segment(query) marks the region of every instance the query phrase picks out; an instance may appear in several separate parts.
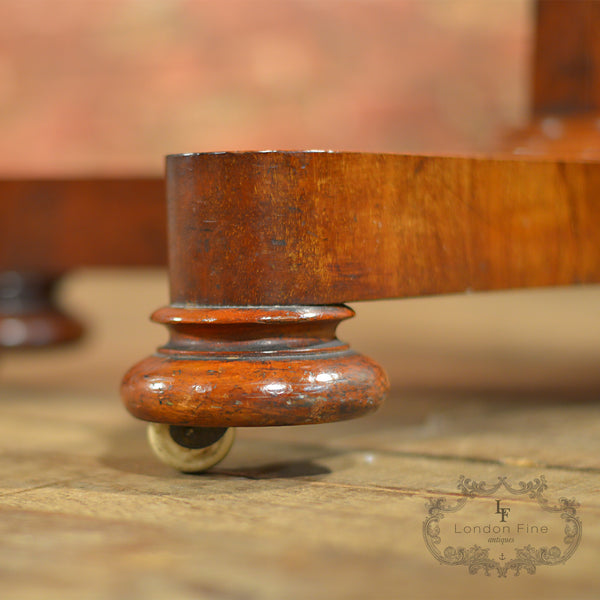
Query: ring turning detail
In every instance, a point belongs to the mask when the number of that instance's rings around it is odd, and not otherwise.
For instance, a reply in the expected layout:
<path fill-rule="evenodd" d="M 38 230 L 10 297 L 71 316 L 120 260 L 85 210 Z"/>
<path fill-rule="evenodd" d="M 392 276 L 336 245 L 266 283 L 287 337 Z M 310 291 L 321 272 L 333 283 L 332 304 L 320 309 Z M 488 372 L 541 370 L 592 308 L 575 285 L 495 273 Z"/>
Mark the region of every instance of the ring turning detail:
<path fill-rule="evenodd" d="M 350 307 L 338 306 L 321 306 L 188 308 L 168 307 L 155 312 L 152 319 L 168 326 L 171 340 L 156 353 L 132 368 L 124 378 L 122 392 L 126 406 L 134 416 L 151 422 L 148 438 L 157 456 L 166 463 L 185 472 L 205 470 L 224 458 L 233 441 L 233 427 L 312 424 L 355 418 L 376 409 L 382 400 L 388 385 L 386 375 L 376 363 L 352 350 L 334 336 L 338 322 L 354 315 Z"/>

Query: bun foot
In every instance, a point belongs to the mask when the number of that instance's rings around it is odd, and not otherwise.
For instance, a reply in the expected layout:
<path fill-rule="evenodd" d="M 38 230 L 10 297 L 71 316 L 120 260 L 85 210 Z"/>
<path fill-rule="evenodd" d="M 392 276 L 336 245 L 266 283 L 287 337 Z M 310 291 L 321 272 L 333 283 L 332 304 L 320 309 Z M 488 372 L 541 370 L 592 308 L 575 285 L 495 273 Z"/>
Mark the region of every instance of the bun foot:
<path fill-rule="evenodd" d="M 54 293 L 59 277 L 41 274 L 11 271 L 0 273 L 0 347 L 13 348 L 50 346 L 74 341 L 80 338 L 83 332 L 83 327 L 77 320 L 64 312 L 55 304 Z"/>
<path fill-rule="evenodd" d="M 190 440 L 197 437 L 195 431 L 213 431 L 217 428 L 294 425 L 322 423 L 356 418 L 375 410 L 383 400 L 388 384 L 386 375 L 376 363 L 352 350 L 335 336 L 335 329 L 341 320 L 353 316 L 353 310 L 343 305 L 326 306 L 248 307 L 170 307 L 158 310 L 152 319 L 167 326 L 171 335 L 169 343 L 135 366 L 125 375 L 122 385 L 122 396 L 126 407 L 136 417 L 156 424 L 161 422 L 165 447 L 178 451 L 177 444 L 191 450 Z M 155 452 L 166 462 L 185 472 L 188 468 L 172 462 L 157 450 L 157 441 L 152 441 Z M 154 424 L 149 431 L 159 431 Z"/>

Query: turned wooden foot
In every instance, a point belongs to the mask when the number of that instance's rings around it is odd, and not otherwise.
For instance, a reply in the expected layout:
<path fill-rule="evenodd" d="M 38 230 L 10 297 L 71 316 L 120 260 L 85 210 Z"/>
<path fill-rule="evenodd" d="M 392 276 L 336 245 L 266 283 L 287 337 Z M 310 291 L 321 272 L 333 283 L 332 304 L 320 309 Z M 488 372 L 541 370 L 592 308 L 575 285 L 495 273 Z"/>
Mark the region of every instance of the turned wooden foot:
<path fill-rule="evenodd" d="M 82 325 L 75 319 L 64 312 L 55 304 L 54 293 L 59 276 L 12 271 L 0 272 L 0 346 L 13 348 L 24 347 L 35 347 L 59 344 L 73 341 L 81 337 L 83 330 Z"/>
<path fill-rule="evenodd" d="M 155 354 L 142 361 L 126 374 L 122 386 L 122 394 L 127 409 L 136 417 L 150 422 L 185 427 L 161 429 L 161 438 L 157 441 L 154 429 L 151 442 L 159 458 L 182 470 L 202 470 L 216 463 L 205 464 L 205 449 L 216 445 L 219 439 L 199 439 L 203 429 L 210 431 L 232 427 L 312 424 L 356 418 L 376 409 L 382 401 L 388 386 L 386 375 L 376 363 L 352 350 L 336 338 L 335 331 L 339 322 L 354 315 L 353 310 L 343 305 L 329 306 L 239 307 L 167 307 L 154 312 L 153 321 L 167 325 L 171 340 Z M 192 449 L 199 455 L 199 469 L 191 459 Z M 226 455 L 217 447 L 215 451 L 218 460 Z M 165 458 L 165 436 L 173 438 L 166 444 L 168 454 Z M 172 449 L 178 445 L 184 448 L 180 453 Z M 182 430 L 190 435 L 180 439 Z M 181 453 L 183 462 L 177 462 Z"/>

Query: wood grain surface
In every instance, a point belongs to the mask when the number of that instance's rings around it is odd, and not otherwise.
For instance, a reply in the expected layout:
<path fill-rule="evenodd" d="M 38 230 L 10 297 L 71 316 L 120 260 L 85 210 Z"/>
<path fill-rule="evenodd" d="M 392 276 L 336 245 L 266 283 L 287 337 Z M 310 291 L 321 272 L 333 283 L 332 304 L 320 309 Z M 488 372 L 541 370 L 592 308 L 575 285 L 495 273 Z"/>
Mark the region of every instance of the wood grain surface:
<path fill-rule="evenodd" d="M 600 169 L 597 162 L 552 162 L 310 152 L 187 155 L 170 158 L 168 169 L 170 205 L 172 300 L 202 304 L 330 304 L 353 300 L 598 281 L 600 268 L 598 246 Z M 164 265 L 166 248 L 163 185 L 160 179 L 128 180 L 0 181 L 1 203 L 0 265 L 1 269 L 58 273 L 84 265 Z"/>
<path fill-rule="evenodd" d="M 471 291 L 593 282 L 600 280 L 600 205 L 597 201 L 600 185 L 600 164 L 596 162 L 553 162 L 320 152 L 178 154 L 167 159 L 171 293 L 172 303 L 207 305 L 329 304 L 347 301 Z"/>

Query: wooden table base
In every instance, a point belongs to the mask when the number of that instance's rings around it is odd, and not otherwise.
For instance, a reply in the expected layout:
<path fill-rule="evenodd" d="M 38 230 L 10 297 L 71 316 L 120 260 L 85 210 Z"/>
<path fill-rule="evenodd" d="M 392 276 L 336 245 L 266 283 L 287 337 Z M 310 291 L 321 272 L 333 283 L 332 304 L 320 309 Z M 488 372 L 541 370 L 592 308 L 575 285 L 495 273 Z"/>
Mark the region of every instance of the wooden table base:
<path fill-rule="evenodd" d="M 596 162 L 549 162 L 316 152 L 251 152 L 177 155 L 167 159 L 167 195 L 171 305 L 156 312 L 152 319 L 170 328 L 171 342 L 127 372 L 122 387 L 123 402 L 133 415 L 150 422 L 150 442 L 164 461 L 185 471 L 205 470 L 223 458 L 234 439 L 225 436 L 226 427 L 320 423 L 357 417 L 378 407 L 385 393 L 388 379 L 379 367 L 335 338 L 336 324 L 354 314 L 341 302 L 380 298 L 600 281 L 600 164 Z"/>

